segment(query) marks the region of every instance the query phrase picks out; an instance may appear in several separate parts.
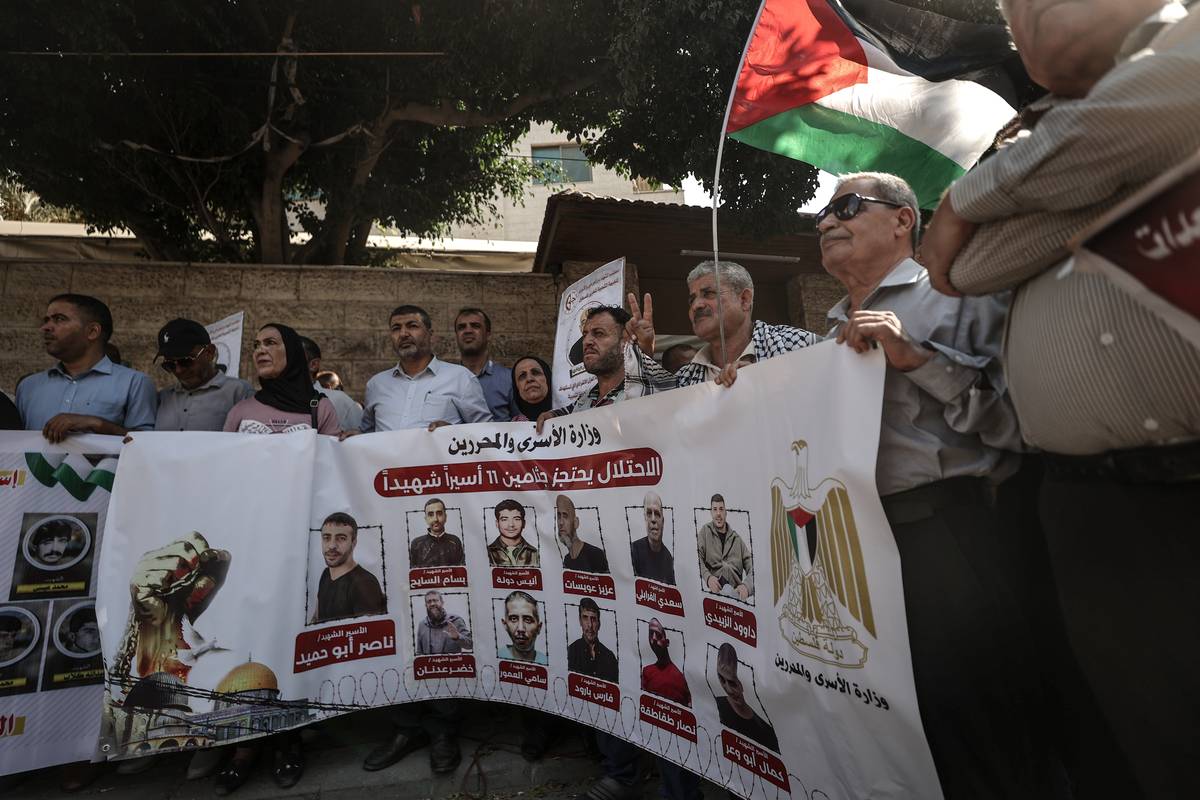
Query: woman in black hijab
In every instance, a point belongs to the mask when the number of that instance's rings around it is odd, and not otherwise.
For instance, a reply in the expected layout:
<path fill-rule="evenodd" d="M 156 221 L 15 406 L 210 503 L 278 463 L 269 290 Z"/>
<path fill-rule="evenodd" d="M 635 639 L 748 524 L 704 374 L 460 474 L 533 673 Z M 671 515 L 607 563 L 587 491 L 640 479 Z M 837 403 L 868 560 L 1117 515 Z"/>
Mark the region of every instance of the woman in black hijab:
<path fill-rule="evenodd" d="M 225 432 L 269 434 L 316 428 L 320 434 L 337 435 L 341 432 L 336 411 L 332 403 L 314 388 L 299 335 L 291 327 L 271 322 L 261 328 L 254 342 L 253 357 L 261 388 L 255 395 L 234 405 L 227 416 L 224 427 Z"/>
<path fill-rule="evenodd" d="M 289 326 L 273 323 L 261 327 L 254 342 L 253 357 L 261 388 L 255 395 L 234 405 L 227 416 L 224 431 L 260 434 L 284 433 L 315 428 L 322 434 L 335 435 L 340 433 L 337 415 L 332 403 L 314 388 L 299 335 Z M 215 789 L 218 795 L 226 795 L 234 791 L 248 779 L 261 748 L 265 746 L 271 757 L 272 777 L 281 788 L 288 788 L 296 784 L 302 775 L 305 763 L 302 744 L 298 731 L 287 731 L 262 740 L 236 746 L 224 767 L 217 773 Z"/>
<path fill-rule="evenodd" d="M 513 417 L 513 421 L 536 421 L 540 414 L 553 408 L 553 395 L 551 389 L 551 367 L 537 356 L 527 355 L 517 360 L 512 369 L 512 378 L 514 389 L 514 399 L 520 413 Z"/>

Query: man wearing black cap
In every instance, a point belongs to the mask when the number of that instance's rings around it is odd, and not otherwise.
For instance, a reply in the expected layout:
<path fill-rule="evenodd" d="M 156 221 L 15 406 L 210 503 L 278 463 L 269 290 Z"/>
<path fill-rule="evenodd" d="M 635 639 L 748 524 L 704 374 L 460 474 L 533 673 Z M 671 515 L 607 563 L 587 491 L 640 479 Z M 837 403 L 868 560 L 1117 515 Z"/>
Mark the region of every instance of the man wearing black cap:
<path fill-rule="evenodd" d="M 232 406 L 253 394 L 253 388 L 245 381 L 230 377 L 218 369 L 215 362 L 216 350 L 205 327 L 196 321 L 175 318 L 162 327 L 158 334 L 158 349 L 156 358 L 162 358 L 161 367 L 175 376 L 178 385 L 160 390 L 158 394 L 158 412 L 155 431 L 221 431 L 228 413 Z"/>

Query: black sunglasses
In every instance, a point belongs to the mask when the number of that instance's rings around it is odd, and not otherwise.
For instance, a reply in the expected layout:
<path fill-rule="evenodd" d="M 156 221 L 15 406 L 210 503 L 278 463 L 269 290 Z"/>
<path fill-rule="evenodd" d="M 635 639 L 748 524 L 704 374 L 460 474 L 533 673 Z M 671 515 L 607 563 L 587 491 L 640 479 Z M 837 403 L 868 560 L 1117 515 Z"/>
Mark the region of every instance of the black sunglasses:
<path fill-rule="evenodd" d="M 176 370 L 181 367 L 186 369 L 198 360 L 201 355 L 206 351 L 204 347 L 197 354 L 193 355 L 174 358 L 167 358 L 162 361 L 160 365 L 163 370 L 173 374 Z"/>
<path fill-rule="evenodd" d="M 849 193 L 836 198 L 820 210 L 816 215 L 816 220 L 818 224 L 831 213 L 839 220 L 849 220 L 861 212 L 864 203 L 873 202 L 896 208 L 906 207 L 901 204 L 877 198 L 864 196 L 853 193 Z"/>

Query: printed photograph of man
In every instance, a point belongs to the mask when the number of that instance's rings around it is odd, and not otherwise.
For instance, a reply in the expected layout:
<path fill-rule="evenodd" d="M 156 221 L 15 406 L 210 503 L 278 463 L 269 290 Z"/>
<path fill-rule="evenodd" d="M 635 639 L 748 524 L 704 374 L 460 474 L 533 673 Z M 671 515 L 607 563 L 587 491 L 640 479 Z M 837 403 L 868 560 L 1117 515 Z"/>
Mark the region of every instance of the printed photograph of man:
<path fill-rule="evenodd" d="M 733 531 L 728 523 L 725 501 L 721 494 L 713 494 L 710 503 L 711 521 L 702 526 L 698 533 L 698 550 L 701 574 L 706 590 L 746 601 L 753 595 L 753 560 L 750 547 L 737 532 Z"/>
<path fill-rule="evenodd" d="M 12 558 L 13 570 L 8 599 L 19 602 L 34 597 L 46 598 L 85 597 L 91 592 L 93 563 L 95 552 L 93 544 L 98 515 L 94 513 L 61 514 L 39 513 L 25 513 L 22 517 L 19 542 L 19 557 Z"/>
<path fill-rule="evenodd" d="M 414 597 L 413 619 L 419 619 L 416 632 L 416 654 L 421 655 L 433 655 L 467 653 L 473 651 L 473 641 L 469 625 L 464 617 L 447 611 L 445 603 L 447 598 L 438 590 L 430 590 L 423 595 L 424 618 L 421 618 L 416 607 L 421 601 Z"/>
<path fill-rule="evenodd" d="M 328 516 L 322 524 L 320 534 L 321 549 L 326 566 L 319 579 L 316 611 L 311 619 L 311 624 L 358 616 L 387 613 L 386 600 L 377 578 L 354 560 L 354 551 L 358 541 L 359 526 L 353 517 L 340 511 Z"/>
<path fill-rule="evenodd" d="M 546 665 L 548 661 L 546 652 L 537 648 L 538 642 L 543 626 L 541 610 L 537 601 L 527 592 L 517 590 L 510 593 L 503 601 L 503 611 L 500 622 L 507 634 L 510 641 L 509 645 L 500 645 L 498 636 L 498 658 Z"/>
<path fill-rule="evenodd" d="M 591 598 L 584 597 L 579 603 L 578 614 L 581 636 L 568 646 L 568 670 L 612 682 L 619 682 L 618 662 L 615 653 L 598 640 L 601 626 L 601 614 L 598 604 Z"/>
<path fill-rule="evenodd" d="M 88 600 L 83 602 L 55 601 L 51 606 L 52 622 L 46 627 L 54 633 L 49 637 L 53 647 L 47 647 L 42 668 L 41 691 L 47 691 L 103 683 L 103 661 L 99 627 L 97 623 L 94 601 Z"/>
<path fill-rule="evenodd" d="M 533 567 L 540 568 L 540 558 L 537 548 L 527 542 L 523 536 L 526 520 L 526 508 L 514 499 L 505 499 L 493 508 L 498 535 L 487 547 L 489 561 L 492 566 L 508 567 Z"/>
<path fill-rule="evenodd" d="M 431 498 L 424 503 L 424 518 L 427 532 L 417 537 L 411 542 L 409 550 L 410 568 L 414 569 L 447 566 L 465 566 L 465 556 L 461 538 L 446 531 L 447 511 L 445 503 L 440 498 Z"/>
<path fill-rule="evenodd" d="M 635 576 L 670 585 L 675 585 L 673 557 L 664 540 L 665 520 L 663 504 L 660 496 L 654 492 L 648 492 L 644 497 L 642 512 L 646 536 L 632 542 L 631 547 L 632 564 Z"/>
<path fill-rule="evenodd" d="M 101 648 L 100 633 L 93 604 L 76 606 L 59 619 L 56 632 L 58 649 L 66 654 L 76 658 L 87 658 L 98 654 Z"/>
<path fill-rule="evenodd" d="M 0 696 L 20 694 L 38 691 L 38 673 L 40 666 L 40 643 L 48 602 L 26 604 L 21 607 L 14 606 L 0 607 Z"/>
<path fill-rule="evenodd" d="M 723 643 L 718 650 L 716 658 L 716 672 L 720 686 L 725 695 L 715 697 L 721 724 L 729 729 L 774 751 L 779 752 L 778 738 L 771 724 L 760 717 L 747 701 L 744 686 L 739 676 L 739 661 L 734 647 L 728 643 Z M 754 675 L 750 670 L 751 682 Z"/>
<path fill-rule="evenodd" d="M 681 705 L 691 707 L 691 694 L 682 671 L 672 660 L 670 649 L 671 642 L 667 630 L 657 618 L 652 618 L 648 624 L 648 645 L 656 660 L 643 667 L 641 674 L 641 689 Z"/>
<path fill-rule="evenodd" d="M 565 495 L 559 495 L 556 500 L 556 519 L 558 539 L 563 549 L 563 569 L 595 573 L 608 574 L 610 571 L 605 551 L 601 548 L 583 541 L 578 534 L 580 521 L 573 501 Z"/>
<path fill-rule="evenodd" d="M 53 515 L 34 525 L 28 532 L 25 550 L 26 557 L 32 565 L 42 570 L 55 571 L 64 569 L 79 560 L 90 543 L 90 534 L 86 526 L 79 520 L 69 516 Z"/>

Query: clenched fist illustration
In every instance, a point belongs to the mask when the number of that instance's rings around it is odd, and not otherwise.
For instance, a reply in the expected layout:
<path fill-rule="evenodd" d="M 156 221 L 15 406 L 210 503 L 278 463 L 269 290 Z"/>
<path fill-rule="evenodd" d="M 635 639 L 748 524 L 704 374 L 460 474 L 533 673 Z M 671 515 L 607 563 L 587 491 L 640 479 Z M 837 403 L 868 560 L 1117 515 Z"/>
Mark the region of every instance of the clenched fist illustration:
<path fill-rule="evenodd" d="M 143 676 L 159 671 L 173 674 L 185 681 L 190 668 L 178 659 L 178 650 L 190 648 L 183 636 L 182 620 L 186 617 L 192 625 L 210 604 L 224 583 L 232 559 L 228 551 L 211 548 L 203 535 L 192 531 L 182 538 L 143 555 L 135 568 L 130 585 L 133 621 L 136 625 L 136 650 L 137 674 Z"/>

